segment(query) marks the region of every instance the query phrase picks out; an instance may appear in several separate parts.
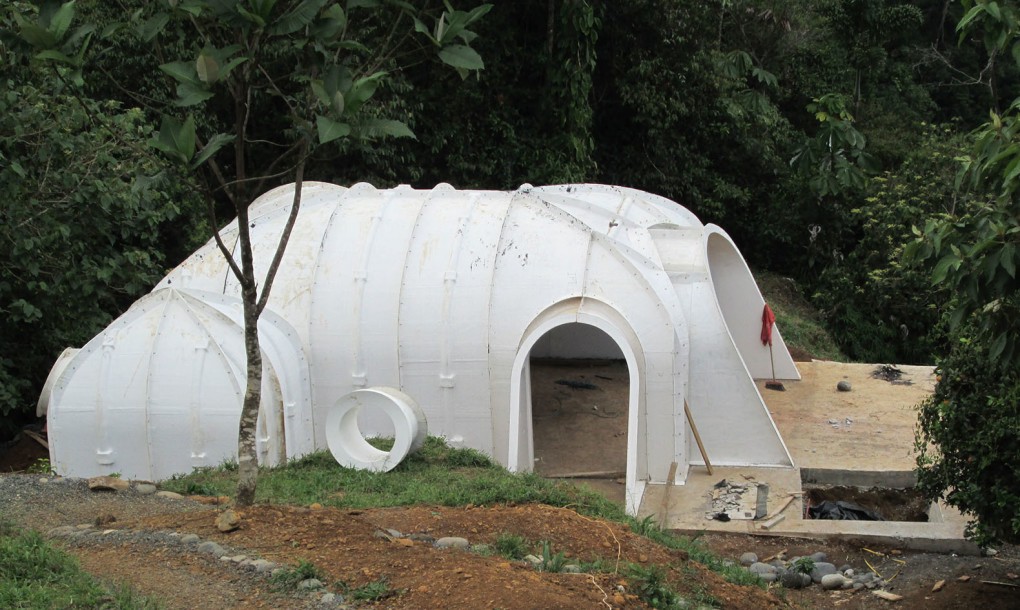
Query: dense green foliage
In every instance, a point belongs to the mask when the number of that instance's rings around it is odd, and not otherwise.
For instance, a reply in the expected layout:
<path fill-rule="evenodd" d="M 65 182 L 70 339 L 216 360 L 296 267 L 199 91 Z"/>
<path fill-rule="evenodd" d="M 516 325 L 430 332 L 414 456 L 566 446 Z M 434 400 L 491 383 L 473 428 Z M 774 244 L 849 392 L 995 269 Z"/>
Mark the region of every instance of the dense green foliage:
<path fill-rule="evenodd" d="M 894 0 L 722 0 L 718 2 L 550 0 L 502 2 L 476 13 L 437 2 L 353 1 L 186 0 L 157 2 L 78 0 L 73 23 L 59 2 L 13 2 L 0 13 L 0 60 L 13 67 L 0 82 L 0 341 L 0 414 L 27 421 L 49 365 L 64 346 L 79 346 L 180 259 L 209 223 L 188 194 L 204 194 L 220 217 L 241 213 L 250 198 L 303 172 L 305 179 L 428 187 L 444 181 L 462 188 L 514 188 L 523 183 L 596 182 L 620 184 L 667 196 L 728 229 L 753 267 L 773 272 L 812 299 L 840 351 L 857 360 L 958 364 L 967 349 L 1006 371 L 1020 359 L 1020 309 L 1016 272 L 1020 223 L 1020 27 L 1014 5 L 987 0 L 898 2 Z M 989 401 L 970 385 L 939 386 L 944 399 L 964 410 Z M 816 327 L 793 330 L 815 356 L 840 357 Z M 248 41 L 268 16 L 258 53 L 243 51 L 222 36 L 237 31 Z M 952 454 L 954 441 L 934 428 L 941 419 L 930 417 L 919 433 Z M 965 493 L 959 506 L 986 519 L 1000 519 Z M 199 6 L 219 10 L 220 26 L 189 16 Z M 168 159 L 193 170 L 185 188 Z M 238 124 L 239 99 L 254 120 Z M 191 28 L 195 22 L 207 28 L 199 42 Z M 160 159 L 145 145 L 155 133 Z"/>
<path fill-rule="evenodd" d="M 909 249 L 910 258 L 931 265 L 933 283 L 950 290 L 948 328 L 954 340 L 951 350 L 939 363 L 942 376 L 934 396 L 923 404 L 917 430 L 919 482 L 929 497 L 941 498 L 975 519 L 970 530 L 981 543 L 1002 539 L 1020 542 L 1020 471 L 1015 460 L 1020 431 L 1020 280 L 1016 275 L 1020 256 L 1020 96 L 1002 112 L 992 109 L 989 120 L 972 133 L 973 144 L 964 158 L 960 178 L 974 204 L 928 220 Z M 981 0 L 963 2 L 967 11 L 958 24 L 961 39 L 977 32 L 991 58 L 1008 55 L 1013 68 L 1020 68 L 1020 15 L 1012 5 Z"/>
<path fill-rule="evenodd" d="M 171 176 L 144 144 L 152 132 L 141 111 L 121 108 L 117 103 L 75 98 L 51 81 L 33 83 L 16 71 L 0 81 L 0 271 L 0 335 L 4 340 L 0 359 L 0 417 L 33 408 L 39 387 L 55 358 L 66 346 L 81 346 L 138 297 L 148 291 L 167 269 L 167 260 L 176 260 L 196 244 L 188 195 L 173 186 Z M 101 113 L 107 118 L 101 125 L 90 117 Z"/>
<path fill-rule="evenodd" d="M 961 337 L 947 357 L 940 360 L 938 367 L 940 378 L 934 394 L 921 405 L 917 430 L 918 470 L 918 487 L 931 498 L 941 498 L 975 518 L 968 531 L 978 542 L 987 543 L 1002 540 L 1013 543 L 1020 542 L 1020 465 L 1017 459 L 1017 449 L 1020 445 L 1020 369 L 1013 367 L 1004 369 L 999 359 L 993 356 L 987 343 Z"/>

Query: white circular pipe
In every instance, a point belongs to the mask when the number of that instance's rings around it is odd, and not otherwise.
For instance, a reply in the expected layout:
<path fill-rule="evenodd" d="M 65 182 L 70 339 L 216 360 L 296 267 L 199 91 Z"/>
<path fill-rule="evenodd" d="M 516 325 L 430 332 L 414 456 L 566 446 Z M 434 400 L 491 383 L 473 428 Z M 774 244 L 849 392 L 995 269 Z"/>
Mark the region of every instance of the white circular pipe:
<path fill-rule="evenodd" d="M 394 388 L 384 387 L 374 387 L 354 391 L 341 397 L 329 412 L 326 419 L 326 437 L 328 448 L 336 460 L 345 467 L 382 472 L 388 472 L 398 465 L 405 457 L 421 448 L 427 435 L 427 425 L 425 414 L 410 396 Z M 367 442 L 358 425 L 358 417 L 362 408 L 380 410 L 388 416 L 394 427 L 394 444 L 390 451 L 382 451 L 372 446 Z"/>

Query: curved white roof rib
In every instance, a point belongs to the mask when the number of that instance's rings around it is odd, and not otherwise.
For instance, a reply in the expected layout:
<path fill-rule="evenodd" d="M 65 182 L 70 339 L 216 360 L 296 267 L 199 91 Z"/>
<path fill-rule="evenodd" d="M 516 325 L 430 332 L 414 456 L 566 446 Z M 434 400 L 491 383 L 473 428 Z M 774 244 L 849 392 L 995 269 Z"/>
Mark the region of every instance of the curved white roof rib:
<path fill-rule="evenodd" d="M 628 446 L 628 509 L 636 510 L 645 481 L 663 481 L 673 461 L 681 465 L 680 478 L 701 458 L 692 450 L 683 405 L 689 402 L 713 464 L 791 465 L 790 458 L 750 376 L 765 376 L 759 335 L 763 300 L 730 237 L 671 201 L 633 189 L 598 185 L 524 186 L 513 192 L 457 190 L 446 184 L 427 190 L 304 183 L 301 210 L 276 279 L 262 330 L 273 380 L 279 380 L 282 396 L 283 423 L 264 436 L 286 442 L 283 450 L 266 440 L 266 455 L 281 459 L 326 446 L 325 422 L 330 409 L 352 391 L 379 386 L 395 388 L 411 397 L 426 413 L 430 432 L 487 452 L 514 470 L 531 470 L 532 457 L 529 377 L 525 370 L 531 348 L 547 331 L 577 321 L 603 330 L 627 358 L 631 382 Z M 133 409 L 108 405 L 114 395 L 191 415 L 192 427 L 179 426 L 177 447 L 187 447 L 208 424 L 227 438 L 216 459 L 232 456 L 239 405 L 237 390 L 244 385 L 236 364 L 244 361 L 238 316 L 229 314 L 240 289 L 212 240 L 162 280 L 156 289 L 81 351 L 60 374 L 49 402 L 51 422 L 88 420 L 98 438 L 123 438 L 144 429 L 151 445 L 165 429 Z M 293 201 L 293 184 L 267 192 L 250 206 L 250 219 L 257 278 L 265 274 Z M 134 383 L 131 371 L 141 366 L 154 381 L 171 361 L 191 367 L 190 384 L 175 392 L 167 385 Z M 113 361 L 96 356 L 106 342 L 142 335 L 143 329 L 157 329 L 151 352 L 112 350 Z M 195 466 L 195 459 L 177 454 L 147 457 L 152 479 Z M 779 334 L 773 349 L 779 378 L 799 377 Z M 388 418 L 362 416 L 363 432 L 386 432 Z M 220 231 L 226 245 L 236 248 L 236 221 Z M 212 355 L 198 359 L 195 344 L 207 340 Z M 93 458 L 89 472 L 115 467 Z M 57 447 L 76 442 L 58 432 Z M 77 374 L 87 361 L 91 374 Z M 63 468 L 80 468 L 62 458 Z"/>

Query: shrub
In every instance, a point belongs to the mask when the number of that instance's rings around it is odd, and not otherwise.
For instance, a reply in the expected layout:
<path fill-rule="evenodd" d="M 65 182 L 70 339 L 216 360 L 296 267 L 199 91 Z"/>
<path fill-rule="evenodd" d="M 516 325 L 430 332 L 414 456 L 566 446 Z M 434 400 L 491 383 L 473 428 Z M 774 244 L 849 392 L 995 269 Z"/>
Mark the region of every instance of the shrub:
<path fill-rule="evenodd" d="M 965 331 L 948 355 L 938 364 L 939 381 L 933 395 L 920 405 L 915 444 L 917 452 L 918 487 L 930 500 L 941 499 L 975 519 L 968 525 L 967 534 L 981 545 L 1000 540 L 1012 543 L 1020 543 L 1020 464 L 1017 460 L 1016 448 L 1020 445 L 1020 372 L 991 357 L 988 343 L 972 340 Z"/>

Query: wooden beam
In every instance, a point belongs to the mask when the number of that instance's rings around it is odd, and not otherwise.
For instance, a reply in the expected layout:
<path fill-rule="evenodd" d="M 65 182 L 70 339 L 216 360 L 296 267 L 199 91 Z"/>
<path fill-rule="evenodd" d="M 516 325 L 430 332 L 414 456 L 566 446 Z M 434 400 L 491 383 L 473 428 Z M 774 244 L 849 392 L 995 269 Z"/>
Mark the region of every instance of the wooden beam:
<path fill-rule="evenodd" d="M 684 408 L 687 419 L 690 424 L 697 444 L 702 457 L 704 461 L 709 475 L 713 475 L 713 470 L 708 456 L 697 428 L 686 399 L 684 401 Z"/>

